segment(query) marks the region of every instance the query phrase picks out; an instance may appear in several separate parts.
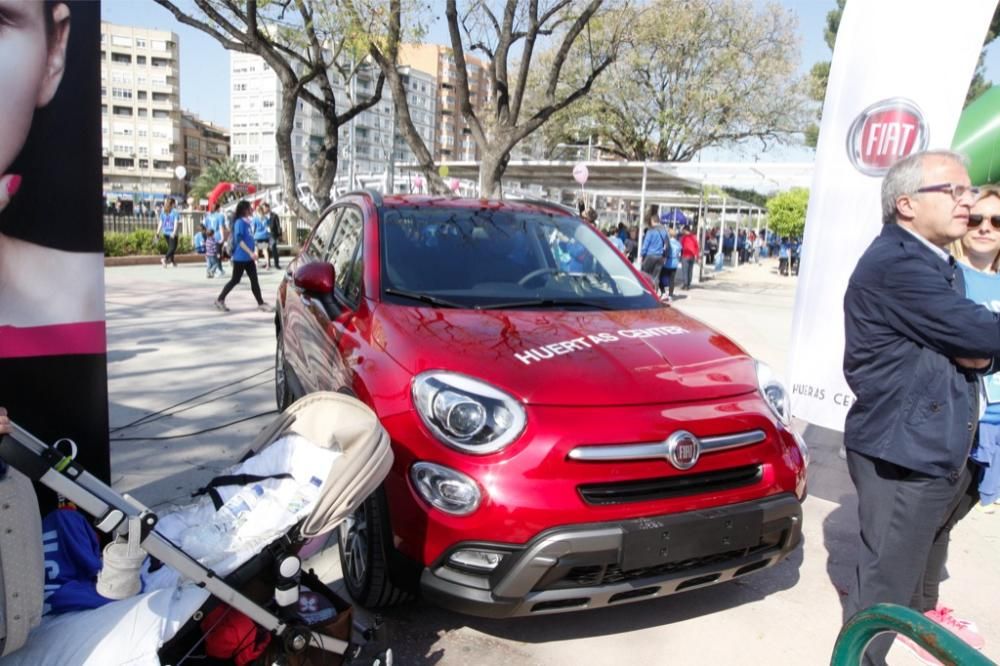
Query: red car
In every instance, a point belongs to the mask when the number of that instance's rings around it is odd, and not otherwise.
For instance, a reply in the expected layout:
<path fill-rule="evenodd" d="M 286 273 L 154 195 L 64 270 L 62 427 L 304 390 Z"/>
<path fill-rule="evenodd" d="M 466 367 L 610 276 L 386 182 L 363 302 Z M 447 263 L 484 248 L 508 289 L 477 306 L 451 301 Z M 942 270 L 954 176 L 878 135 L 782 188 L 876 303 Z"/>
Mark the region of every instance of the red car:
<path fill-rule="evenodd" d="M 384 484 L 340 530 L 340 551 L 346 586 L 355 599 L 368 606 L 388 605 L 415 593 L 450 608 L 475 615 L 499 617 L 584 609 L 646 599 L 726 581 L 776 564 L 799 545 L 807 461 L 805 445 L 789 427 L 788 393 L 768 370 L 722 334 L 658 301 L 648 281 L 596 230 L 563 208 L 546 202 L 465 200 L 355 193 L 342 198 L 322 215 L 278 290 L 276 320 L 276 391 L 279 408 L 310 391 L 331 390 L 355 395 L 374 410 L 392 437 L 396 463 Z"/>

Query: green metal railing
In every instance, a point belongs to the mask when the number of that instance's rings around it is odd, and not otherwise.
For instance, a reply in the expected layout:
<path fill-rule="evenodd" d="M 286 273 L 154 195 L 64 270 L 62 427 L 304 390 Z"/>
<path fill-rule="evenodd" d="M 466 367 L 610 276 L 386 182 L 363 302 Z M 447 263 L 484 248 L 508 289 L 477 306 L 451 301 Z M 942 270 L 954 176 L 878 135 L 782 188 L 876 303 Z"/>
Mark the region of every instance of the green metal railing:
<path fill-rule="evenodd" d="M 853 616 L 842 629 L 836 642 L 831 660 L 831 666 L 857 666 L 869 642 L 877 635 L 884 632 L 893 632 L 906 636 L 920 645 L 946 666 L 997 666 L 994 662 L 943 627 L 910 608 L 892 604 L 878 604 Z"/>

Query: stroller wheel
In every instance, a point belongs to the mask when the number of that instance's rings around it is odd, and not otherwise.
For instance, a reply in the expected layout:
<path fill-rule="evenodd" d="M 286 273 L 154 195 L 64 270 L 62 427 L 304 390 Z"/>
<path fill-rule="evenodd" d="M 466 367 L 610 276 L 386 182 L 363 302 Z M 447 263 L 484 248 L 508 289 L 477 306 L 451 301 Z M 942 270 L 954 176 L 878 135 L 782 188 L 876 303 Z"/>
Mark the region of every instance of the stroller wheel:
<path fill-rule="evenodd" d="M 360 505 L 353 514 L 342 523 L 339 529 L 339 551 L 344 582 L 351 597 L 364 606 L 371 608 L 390 606 L 405 601 L 413 596 L 393 582 L 389 556 L 392 551 L 391 536 L 384 490 L 380 487 Z"/>

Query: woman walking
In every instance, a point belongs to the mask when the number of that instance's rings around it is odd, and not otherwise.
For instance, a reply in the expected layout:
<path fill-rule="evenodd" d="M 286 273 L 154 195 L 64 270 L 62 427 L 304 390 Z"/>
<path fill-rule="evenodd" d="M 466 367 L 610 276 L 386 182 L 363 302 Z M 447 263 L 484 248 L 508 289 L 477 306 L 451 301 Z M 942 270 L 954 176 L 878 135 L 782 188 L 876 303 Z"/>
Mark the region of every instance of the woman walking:
<path fill-rule="evenodd" d="M 251 228 L 251 206 L 249 202 L 242 200 L 236 206 L 232 231 L 234 239 L 232 261 L 233 270 L 231 279 L 223 288 L 215 304 L 216 308 L 222 311 L 230 310 L 225 304 L 225 299 L 229 292 L 241 281 L 244 271 L 248 275 L 253 295 L 258 304 L 258 309 L 262 311 L 271 312 L 271 307 L 263 302 L 257 275 L 257 254 L 254 248 L 254 240 Z"/>

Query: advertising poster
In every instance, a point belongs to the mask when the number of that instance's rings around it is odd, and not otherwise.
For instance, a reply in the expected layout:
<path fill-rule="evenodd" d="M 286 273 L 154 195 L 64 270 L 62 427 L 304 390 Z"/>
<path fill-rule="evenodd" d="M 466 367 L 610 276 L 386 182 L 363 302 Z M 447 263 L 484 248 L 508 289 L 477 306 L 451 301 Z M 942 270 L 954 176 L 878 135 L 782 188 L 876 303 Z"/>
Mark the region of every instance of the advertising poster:
<path fill-rule="evenodd" d="M 100 2 L 4 1 L 0 36 L 0 249 L 0 401 L 14 421 L 48 443 L 67 437 L 79 445 L 78 461 L 99 478 L 109 481 L 108 414 L 104 309 L 100 78 Z M 41 497 L 44 506 L 52 498 Z"/>
<path fill-rule="evenodd" d="M 883 176 L 896 161 L 918 150 L 949 148 L 997 0 L 970 0 L 960 3 L 919 3 L 919 9 L 909 0 L 851 1 L 844 8 L 833 56 L 819 134 L 793 318 L 789 367 L 793 415 L 822 427 L 842 431 L 846 415 L 854 399 L 842 373 L 844 343 L 843 298 L 849 277 L 861 255 L 881 228 L 881 185 Z M 928 48 L 928 44 L 947 44 L 948 48 Z"/>

